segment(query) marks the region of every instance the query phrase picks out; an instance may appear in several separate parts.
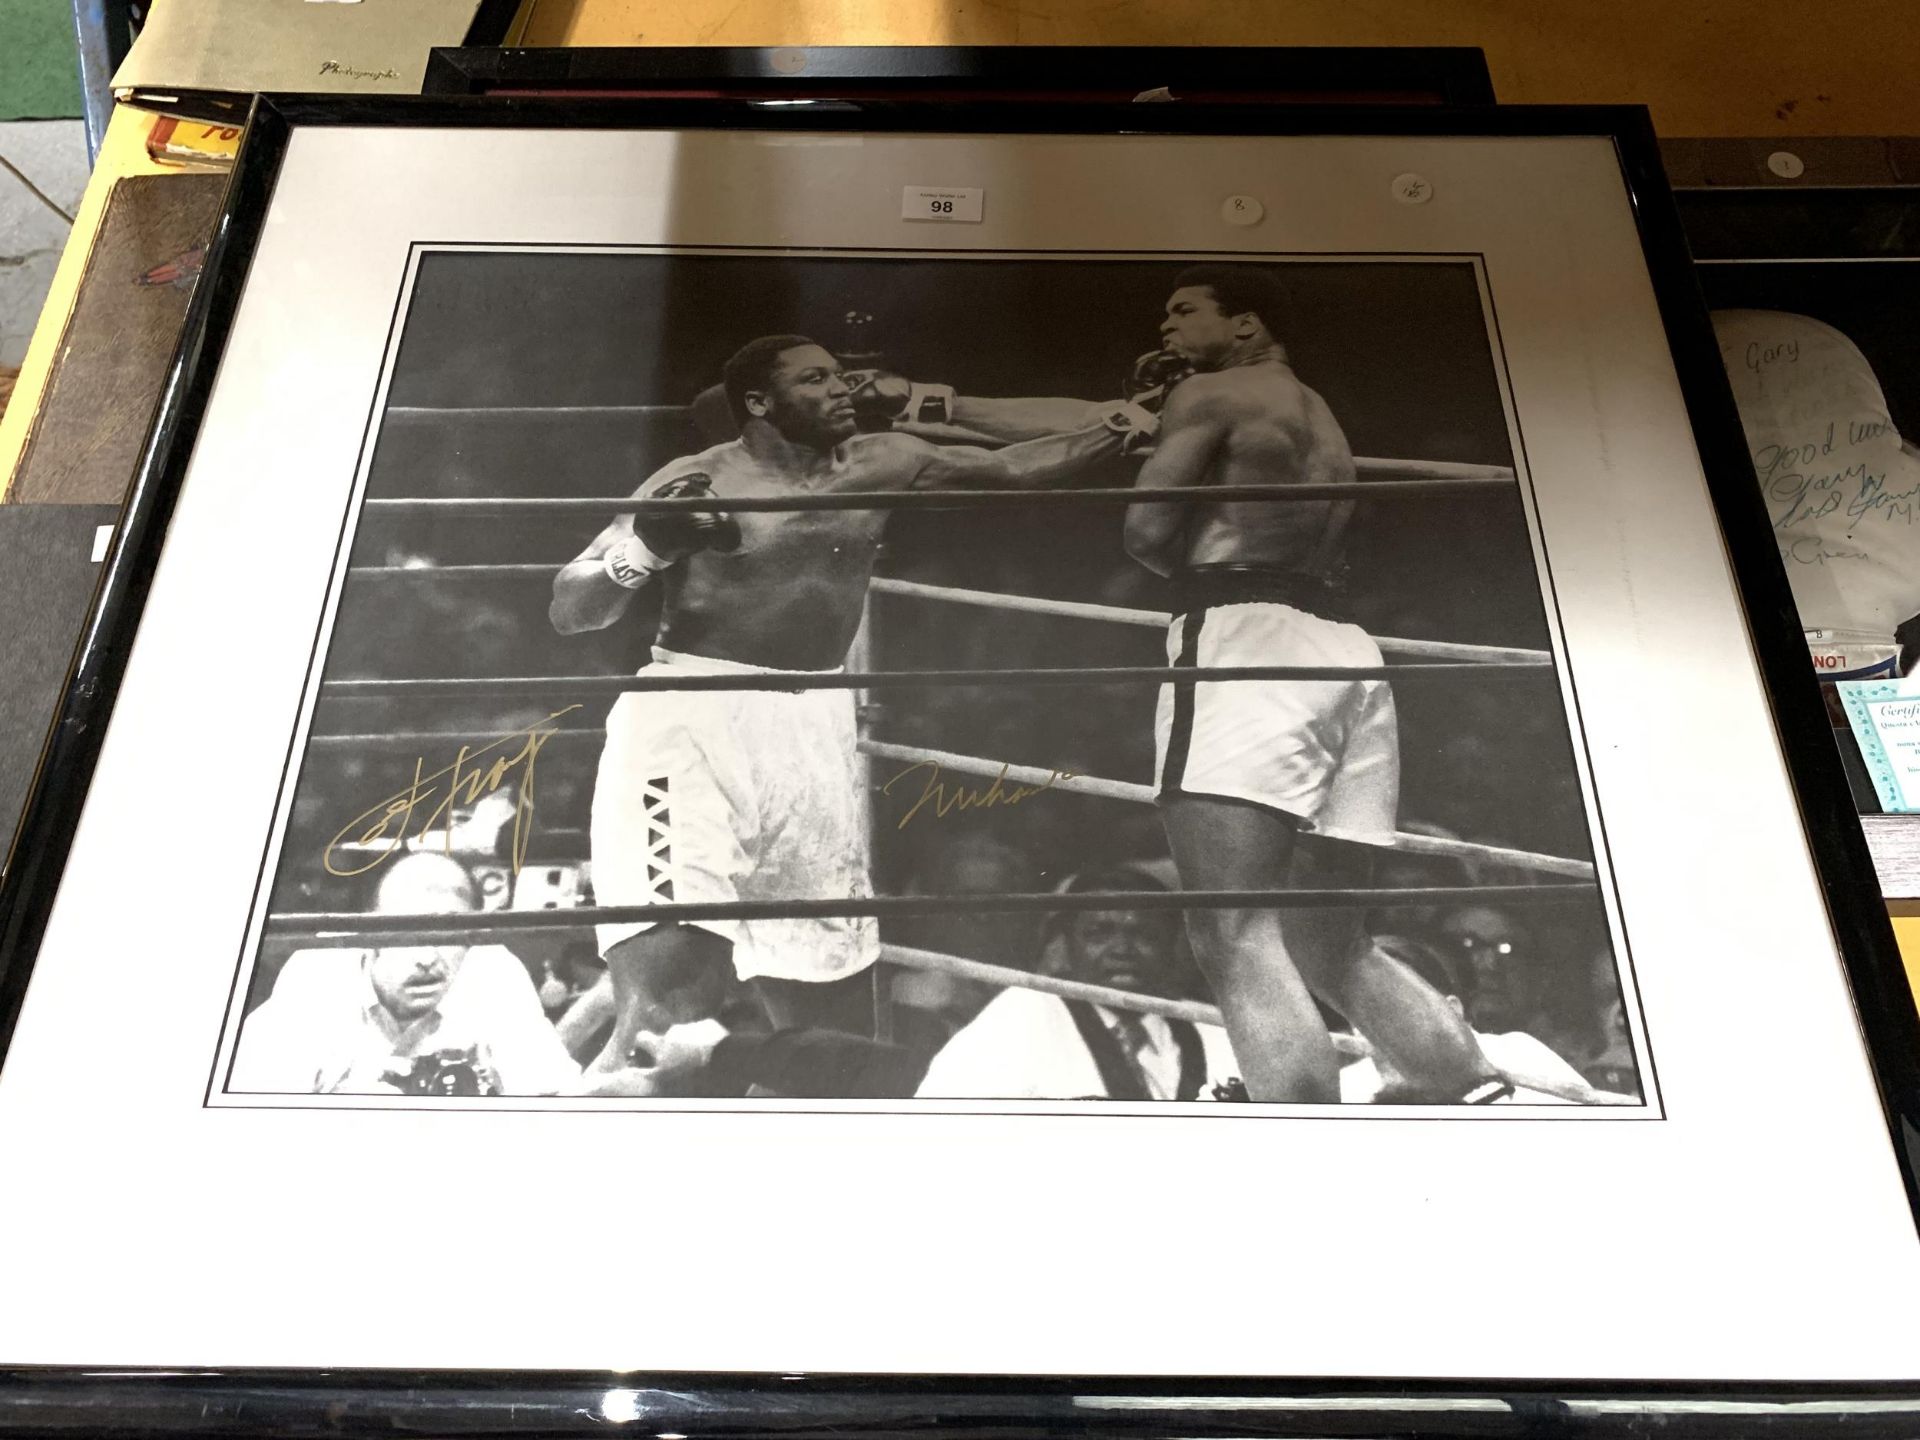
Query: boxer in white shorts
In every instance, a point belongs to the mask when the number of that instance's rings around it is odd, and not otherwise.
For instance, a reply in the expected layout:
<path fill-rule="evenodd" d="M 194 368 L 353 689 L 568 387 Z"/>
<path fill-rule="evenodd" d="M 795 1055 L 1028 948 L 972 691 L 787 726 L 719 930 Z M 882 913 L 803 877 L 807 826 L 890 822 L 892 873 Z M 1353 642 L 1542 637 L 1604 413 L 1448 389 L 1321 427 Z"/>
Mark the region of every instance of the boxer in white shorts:
<path fill-rule="evenodd" d="M 871 896 L 863 817 L 865 783 L 857 753 L 853 692 L 824 690 L 626 693 L 609 714 L 591 814 L 596 900 L 604 906 Z M 729 942 L 737 976 L 826 983 L 867 968 L 878 955 L 877 925 L 870 917 L 703 920 L 698 925 Z M 656 648 L 642 677 L 761 674 L 775 684 L 781 671 Z M 636 922 L 596 927 L 602 954 L 652 927 Z"/>
<path fill-rule="evenodd" d="M 1395 830 L 1400 756 L 1392 694 L 1384 680 L 1176 683 L 1163 688 L 1157 715 L 1158 799 L 1182 885 L 1190 889 L 1364 888 L 1372 871 L 1366 842 L 1385 843 Z M 1338 1103 L 1338 1064 L 1316 995 L 1344 1015 L 1431 1101 L 1484 1100 L 1505 1089 L 1460 1017 L 1415 973 L 1373 945 L 1359 910 L 1210 910 L 1186 912 L 1195 955 L 1216 992 L 1252 1100 Z M 1134 559 L 1176 582 L 1168 651 L 1172 666 L 1379 665 L 1381 653 L 1364 631 L 1326 616 L 1352 501 L 1207 502 L 1134 506 L 1127 512 L 1126 545 Z M 1297 379 L 1276 336 L 1284 315 L 1285 293 L 1270 269 L 1203 264 L 1178 275 L 1161 330 L 1164 351 L 1192 369 L 1166 393 L 1157 449 L 1137 478 L 1141 488 L 1351 482 L 1356 474 L 1344 435 L 1321 398 Z"/>
<path fill-rule="evenodd" d="M 643 586 L 664 587 L 653 662 L 643 675 L 766 674 L 767 687 L 736 691 L 649 690 L 625 694 L 612 710 L 593 803 L 592 852 L 596 900 L 604 905 L 865 898 L 870 892 L 861 811 L 865 804 L 850 690 L 780 691 L 780 673 L 833 671 L 843 665 L 860 616 L 888 510 L 728 512 L 728 497 L 1047 485 L 1126 449 L 1155 422 L 1136 406 L 1082 402 L 962 400 L 943 388 L 850 379 L 828 351 L 801 336 L 781 335 L 750 341 L 725 365 L 724 388 L 741 436 L 664 466 L 638 488 L 637 497 L 714 497 L 714 508 L 616 518 L 556 579 L 550 617 L 562 634 L 607 627 L 620 618 Z M 638 1034 L 713 1014 L 730 974 L 752 980 L 775 1025 L 871 1032 L 873 999 L 865 973 L 878 953 L 870 920 L 795 919 L 606 925 L 599 934 L 617 1003 L 613 1034 L 590 1071 L 624 1067 Z M 888 428 L 859 432 L 855 393 L 888 411 L 922 420 L 935 410 L 990 421 L 1000 407 L 1052 419 L 1060 432 L 996 450 L 934 443 Z"/>
<path fill-rule="evenodd" d="M 1396 827 L 1400 764 L 1396 715 L 1391 686 L 1382 679 L 1233 683 L 1163 686 L 1156 712 L 1156 768 L 1162 799 L 1190 795 L 1245 801 L 1287 815 L 1301 832 L 1377 845 L 1389 842 Z M 1304 607 L 1317 587 L 1309 580 L 1255 567 L 1191 566 L 1182 575 L 1180 614 L 1168 631 L 1168 665 L 1201 668 L 1264 664 L 1368 667 L 1383 664 L 1380 649 L 1360 627 L 1326 619 Z"/>

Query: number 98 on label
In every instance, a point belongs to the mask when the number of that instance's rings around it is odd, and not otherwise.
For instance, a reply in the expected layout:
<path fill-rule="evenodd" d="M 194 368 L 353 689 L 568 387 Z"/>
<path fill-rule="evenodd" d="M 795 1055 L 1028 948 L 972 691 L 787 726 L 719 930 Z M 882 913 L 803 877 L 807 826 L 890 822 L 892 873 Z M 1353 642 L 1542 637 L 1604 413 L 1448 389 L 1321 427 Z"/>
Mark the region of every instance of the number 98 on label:
<path fill-rule="evenodd" d="M 977 188 L 910 186 L 903 190 L 901 215 L 904 220 L 978 223 L 982 219 L 984 190 Z"/>

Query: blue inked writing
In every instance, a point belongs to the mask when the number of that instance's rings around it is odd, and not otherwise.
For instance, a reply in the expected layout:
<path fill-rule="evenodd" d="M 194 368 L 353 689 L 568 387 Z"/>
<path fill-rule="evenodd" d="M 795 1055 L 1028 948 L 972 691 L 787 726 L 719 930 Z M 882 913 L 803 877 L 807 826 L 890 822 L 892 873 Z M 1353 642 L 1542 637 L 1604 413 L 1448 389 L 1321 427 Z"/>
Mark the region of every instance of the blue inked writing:
<path fill-rule="evenodd" d="M 1885 487 L 1884 477 L 1869 473 L 1862 481 L 1858 495 L 1849 503 L 1847 513 L 1851 518 L 1858 519 L 1874 516 L 1890 521 L 1897 520 L 1909 523 L 1913 522 L 1916 500 L 1920 495 L 1920 483 L 1899 492 L 1888 492 Z"/>
<path fill-rule="evenodd" d="M 1786 529 L 1833 514 L 1846 504 L 1848 495 L 1872 477 L 1864 463 L 1836 471 L 1810 473 L 1791 466 L 1806 463 L 1798 457 L 1812 447 L 1766 447 L 1754 457 L 1767 496 L 1778 505 L 1785 503 L 1774 520 L 1775 529 Z"/>
<path fill-rule="evenodd" d="M 1870 559 L 1868 552 L 1861 549 L 1836 546 L 1831 547 L 1818 535 L 1802 535 L 1780 546 L 1781 556 L 1791 563 L 1807 565 L 1824 565 L 1832 561 Z"/>
<path fill-rule="evenodd" d="M 1776 444 L 1759 447 L 1752 455 L 1764 491 L 1775 510 L 1774 528 L 1778 531 L 1806 525 L 1839 513 L 1854 521 L 1870 518 L 1913 524 L 1920 504 L 1920 483 L 1899 492 L 1888 491 L 1884 471 L 1876 471 L 1865 461 L 1834 468 L 1830 456 L 1893 432 L 1885 422 L 1849 420 L 1843 441 L 1837 435 L 1838 422 L 1830 422 L 1821 437 L 1792 445 Z M 1804 563 L 1824 563 L 1825 559 L 1851 558 L 1825 554 Z"/>

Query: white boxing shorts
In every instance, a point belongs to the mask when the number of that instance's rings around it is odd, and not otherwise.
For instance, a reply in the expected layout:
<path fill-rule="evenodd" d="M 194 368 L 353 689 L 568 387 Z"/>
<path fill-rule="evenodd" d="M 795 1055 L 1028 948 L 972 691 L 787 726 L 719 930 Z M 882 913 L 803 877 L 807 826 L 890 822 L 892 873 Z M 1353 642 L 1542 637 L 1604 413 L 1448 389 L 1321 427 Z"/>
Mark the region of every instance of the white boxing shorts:
<path fill-rule="evenodd" d="M 1185 795 L 1239 800 L 1286 813 L 1308 831 L 1363 843 L 1386 844 L 1396 828 L 1400 770 L 1396 710 L 1389 684 L 1379 679 L 1324 681 L 1175 682 L 1161 687 L 1156 715 L 1156 772 L 1161 800 Z M 1277 666 L 1379 666 L 1383 656 L 1371 637 L 1356 625 L 1334 622 L 1284 603 L 1264 601 L 1197 607 L 1174 617 L 1167 638 L 1168 664 L 1181 668 Z"/>
<path fill-rule="evenodd" d="M 649 691 L 622 694 L 610 713 L 592 804 L 591 839 L 595 900 L 605 906 L 871 897 L 863 767 L 856 750 L 855 701 L 850 690 Z M 737 974 L 817 982 L 833 980 L 868 967 L 878 958 L 878 927 L 871 916 L 690 921 L 731 942 Z M 787 672 L 656 649 L 641 676 L 764 674 L 772 685 Z M 652 927 L 644 922 L 597 926 L 600 952 Z"/>

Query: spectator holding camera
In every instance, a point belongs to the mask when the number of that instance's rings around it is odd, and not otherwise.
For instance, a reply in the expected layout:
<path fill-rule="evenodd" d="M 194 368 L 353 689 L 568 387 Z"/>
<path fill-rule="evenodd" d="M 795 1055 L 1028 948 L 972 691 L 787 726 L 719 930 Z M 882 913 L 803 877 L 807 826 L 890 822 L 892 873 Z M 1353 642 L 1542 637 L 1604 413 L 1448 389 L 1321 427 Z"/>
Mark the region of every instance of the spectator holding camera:
<path fill-rule="evenodd" d="M 239 1092 L 490 1096 L 577 1093 L 581 1074 L 548 1020 L 526 968 L 500 945 L 401 945 L 358 950 L 310 949 L 293 954 L 267 1000 L 245 1020 L 229 1088 Z M 389 863 L 375 894 L 375 913 L 467 913 L 478 908 L 478 890 L 464 865 L 444 853 L 416 852 Z"/>

